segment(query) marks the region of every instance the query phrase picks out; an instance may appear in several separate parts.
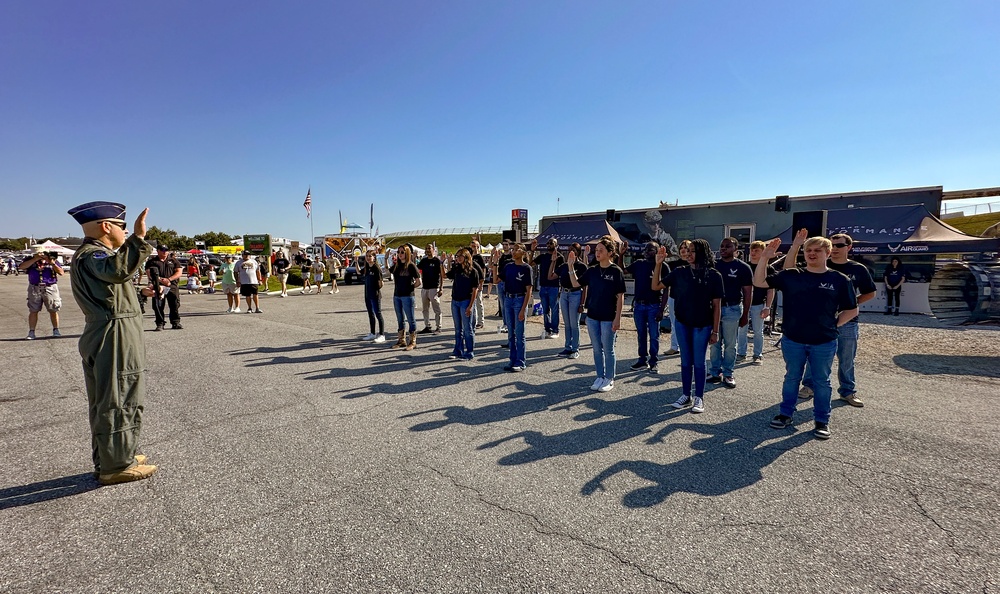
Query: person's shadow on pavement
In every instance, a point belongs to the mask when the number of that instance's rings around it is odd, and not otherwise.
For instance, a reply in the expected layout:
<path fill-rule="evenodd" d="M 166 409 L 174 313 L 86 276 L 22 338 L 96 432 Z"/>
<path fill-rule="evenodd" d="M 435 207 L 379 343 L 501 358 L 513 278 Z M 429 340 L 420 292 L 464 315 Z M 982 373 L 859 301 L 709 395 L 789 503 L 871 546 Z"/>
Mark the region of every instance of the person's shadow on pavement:
<path fill-rule="evenodd" d="M 0 510 L 32 504 L 84 493 L 93 490 L 98 489 L 100 485 L 90 472 L 61 478 L 38 482 L 22 486 L 0 489 Z"/>

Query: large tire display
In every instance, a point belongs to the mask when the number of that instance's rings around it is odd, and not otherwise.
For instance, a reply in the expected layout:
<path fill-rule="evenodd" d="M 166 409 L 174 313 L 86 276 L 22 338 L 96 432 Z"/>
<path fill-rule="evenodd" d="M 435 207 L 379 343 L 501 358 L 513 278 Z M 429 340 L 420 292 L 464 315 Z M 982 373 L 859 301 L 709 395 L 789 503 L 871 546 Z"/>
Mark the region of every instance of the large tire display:
<path fill-rule="evenodd" d="M 936 271 L 931 280 L 928 297 L 931 311 L 943 324 L 956 325 L 994 319 L 1000 320 L 1000 263 L 959 263 L 949 264 Z"/>

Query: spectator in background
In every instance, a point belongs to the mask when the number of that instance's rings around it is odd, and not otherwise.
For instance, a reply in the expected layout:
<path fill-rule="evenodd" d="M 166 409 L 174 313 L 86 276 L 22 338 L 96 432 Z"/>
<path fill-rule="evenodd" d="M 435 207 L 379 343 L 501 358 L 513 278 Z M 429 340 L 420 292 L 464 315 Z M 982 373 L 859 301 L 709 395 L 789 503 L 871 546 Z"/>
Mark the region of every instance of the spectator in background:
<path fill-rule="evenodd" d="M 894 256 L 887 267 L 883 276 L 886 293 L 886 308 L 885 315 L 899 315 L 901 289 L 906 280 L 906 272 L 899 258 Z"/>
<path fill-rule="evenodd" d="M 420 332 L 421 334 L 440 333 L 441 321 L 441 311 L 440 300 L 443 293 L 443 282 L 442 263 L 440 259 L 436 257 L 436 247 L 432 244 L 426 244 L 425 255 L 416 266 L 421 274 L 421 298 L 423 317 L 425 326 Z M 429 313 L 432 305 L 435 317 L 435 327 L 431 328 Z"/>
<path fill-rule="evenodd" d="M 302 295 L 306 295 L 310 293 L 312 288 L 311 273 L 312 262 L 307 258 L 303 257 L 300 263 L 300 272 L 303 283 Z"/>
<path fill-rule="evenodd" d="M 288 271 L 290 267 L 290 263 L 284 253 L 279 251 L 275 255 L 274 259 L 272 263 L 274 273 L 277 277 L 280 283 L 280 297 L 287 297 L 287 287 Z"/>
<path fill-rule="evenodd" d="M 29 325 L 29 331 L 26 340 L 32 340 L 36 338 L 35 332 L 39 313 L 43 305 L 49 313 L 53 337 L 60 337 L 59 322 L 59 312 L 62 304 L 58 286 L 58 276 L 62 276 L 64 272 L 54 253 L 48 252 L 42 252 L 22 262 L 18 269 L 28 273 L 27 303 L 29 311 L 28 321 Z"/>
<path fill-rule="evenodd" d="M 325 265 L 317 256 L 317 259 L 313 261 L 310 266 L 310 270 L 312 274 L 312 279 L 315 286 L 315 293 L 319 295 L 322 291 L 324 273 L 326 269 Z"/>
<path fill-rule="evenodd" d="M 240 298 L 236 283 L 234 258 L 232 254 L 226 254 L 220 268 L 222 289 L 227 298 L 228 309 L 227 313 L 236 313 L 240 312 Z"/>
<path fill-rule="evenodd" d="M 238 264 L 236 270 L 236 280 L 241 296 L 245 297 L 247 306 L 247 313 L 262 313 L 259 307 L 258 288 L 261 279 L 259 262 L 255 259 L 250 257 L 250 252 L 245 250 L 242 254 L 242 259 Z"/>
<path fill-rule="evenodd" d="M 341 273 L 342 264 L 336 253 L 332 253 L 326 260 L 326 265 L 330 280 L 330 289 L 329 294 L 339 293 L 338 279 Z M 359 260 L 359 264 L 363 263 L 363 259 Z"/>
<path fill-rule="evenodd" d="M 179 261 L 169 251 L 167 245 L 161 244 L 157 246 L 157 254 L 148 261 L 146 265 L 147 275 L 152 279 L 155 275 L 158 285 L 152 300 L 156 323 L 155 331 L 160 331 L 164 329 L 166 323 L 165 306 L 169 308 L 169 319 L 171 323 L 172 329 L 183 329 L 180 320 L 179 308 L 180 302 L 178 280 L 183 272 L 183 268 Z M 165 292 L 158 289 L 162 287 L 168 288 Z"/>
<path fill-rule="evenodd" d="M 260 283 L 259 292 L 263 292 L 266 296 L 268 289 L 268 285 L 271 274 L 270 259 L 264 255 L 257 256 L 260 274 Z"/>
<path fill-rule="evenodd" d="M 205 292 L 209 294 L 215 294 L 215 285 L 217 281 L 217 275 L 215 265 L 209 264 L 207 272 L 207 284 L 205 288 Z"/>

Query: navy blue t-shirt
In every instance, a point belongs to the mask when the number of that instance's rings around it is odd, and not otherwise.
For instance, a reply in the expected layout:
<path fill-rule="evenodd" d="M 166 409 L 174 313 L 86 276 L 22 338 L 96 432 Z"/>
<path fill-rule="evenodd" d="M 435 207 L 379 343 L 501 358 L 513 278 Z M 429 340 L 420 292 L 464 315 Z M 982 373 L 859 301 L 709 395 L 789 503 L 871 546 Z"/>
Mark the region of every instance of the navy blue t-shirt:
<path fill-rule="evenodd" d="M 587 317 L 599 321 L 614 321 L 617 314 L 617 296 L 626 292 L 624 273 L 616 264 L 611 264 L 607 267 L 595 266 L 587 268 L 582 276 L 578 276 L 578 281 L 580 285 L 588 287 L 587 300 Z"/>
<path fill-rule="evenodd" d="M 821 273 L 815 273 L 799 267 L 780 271 L 766 277 L 767 285 L 783 292 L 782 308 L 783 328 L 784 336 L 797 343 L 814 345 L 827 343 L 838 338 L 837 319 L 839 312 L 857 307 L 857 299 L 850 279 L 839 271 L 831 270 Z"/>
<path fill-rule="evenodd" d="M 635 260 L 628 266 L 627 271 L 632 274 L 635 282 L 635 290 L 634 301 L 649 304 L 660 304 L 662 297 L 662 290 L 655 291 L 651 289 L 653 275 L 655 270 L 656 262 L 647 259 Z M 665 261 L 661 266 L 660 275 L 660 282 L 663 284 L 670 270 L 670 268 Z"/>
<path fill-rule="evenodd" d="M 753 272 L 748 264 L 738 259 L 735 259 L 729 262 L 725 262 L 718 259 L 715 263 L 715 269 L 719 271 L 723 278 L 724 288 L 724 294 L 722 300 L 722 306 L 742 304 L 743 298 L 743 288 L 749 286 L 753 286 Z"/>
<path fill-rule="evenodd" d="M 891 266 L 887 266 L 884 275 L 884 281 L 890 285 L 893 286 L 897 285 L 905 276 L 905 269 L 901 266 L 894 269 Z"/>
<path fill-rule="evenodd" d="M 508 294 L 521 295 L 526 294 L 531 285 L 531 268 L 527 263 L 518 264 L 511 262 L 498 270 L 501 270 L 499 279 L 505 283 L 504 291 Z"/>
<path fill-rule="evenodd" d="M 827 260 L 827 267 L 842 273 L 851 280 L 856 296 L 870 293 L 874 293 L 877 289 L 870 273 L 867 267 L 861 263 L 849 260 L 842 264 L 835 263 L 831 260 Z"/>

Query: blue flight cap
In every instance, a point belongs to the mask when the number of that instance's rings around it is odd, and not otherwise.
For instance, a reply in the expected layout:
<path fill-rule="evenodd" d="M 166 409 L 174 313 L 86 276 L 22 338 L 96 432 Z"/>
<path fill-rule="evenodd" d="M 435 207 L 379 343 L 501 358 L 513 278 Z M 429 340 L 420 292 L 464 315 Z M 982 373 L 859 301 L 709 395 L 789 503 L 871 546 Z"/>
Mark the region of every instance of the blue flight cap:
<path fill-rule="evenodd" d="M 102 201 L 96 201 L 80 205 L 67 211 L 80 225 L 96 221 L 109 220 L 114 222 L 123 223 L 126 209 L 124 205 L 117 203 Z"/>

